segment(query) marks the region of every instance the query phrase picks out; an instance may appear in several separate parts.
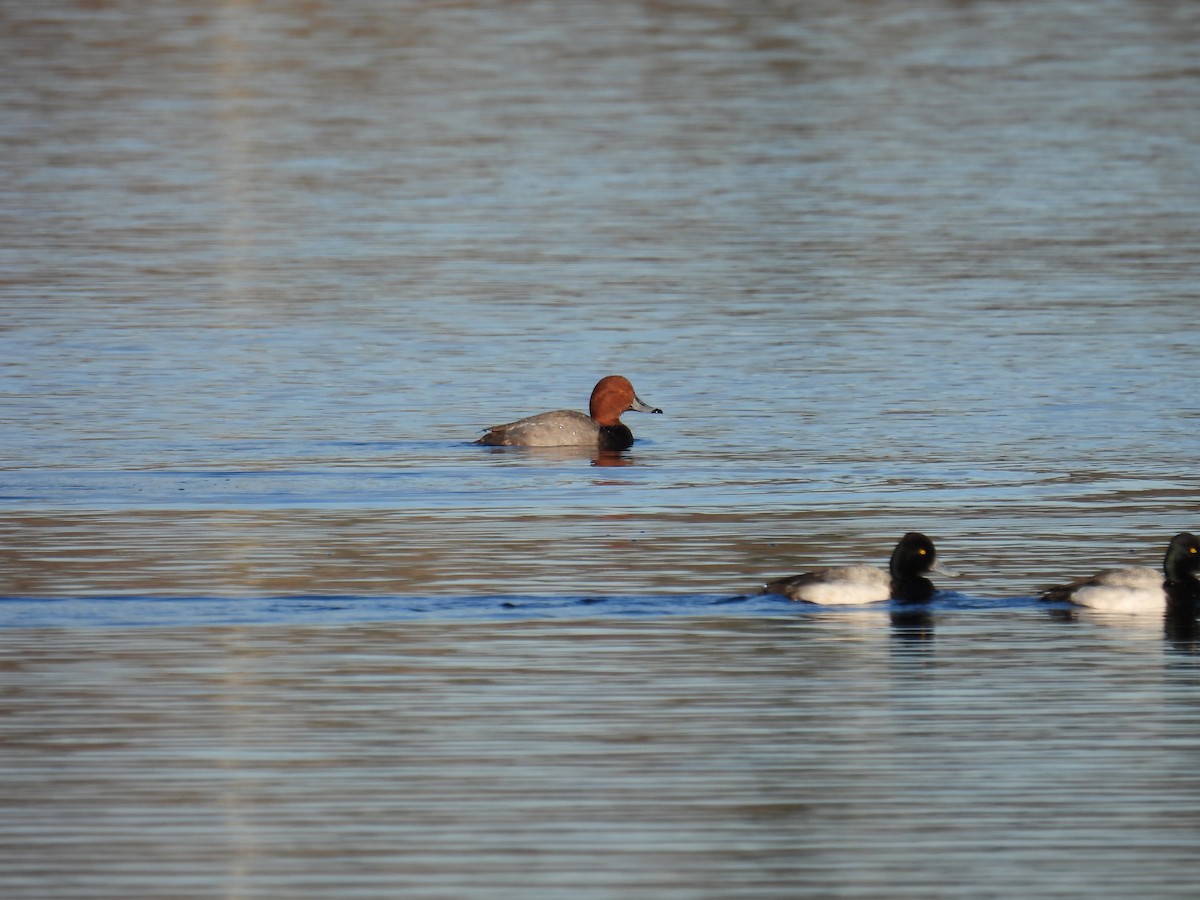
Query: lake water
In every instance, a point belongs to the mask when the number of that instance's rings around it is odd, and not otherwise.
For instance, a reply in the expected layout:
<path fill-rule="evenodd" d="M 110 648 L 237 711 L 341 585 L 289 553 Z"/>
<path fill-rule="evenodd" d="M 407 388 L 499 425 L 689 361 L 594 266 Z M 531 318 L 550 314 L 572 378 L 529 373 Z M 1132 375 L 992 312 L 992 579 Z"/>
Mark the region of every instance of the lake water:
<path fill-rule="evenodd" d="M 1031 599 L 1045 585 L 1119 564 L 1158 565 L 1173 533 L 1200 529 L 1196 459 L 1200 426 L 1200 7 L 1187 2 L 415 3 L 51 2 L 0 9 L 0 896 L 7 898 L 128 897 L 1192 897 L 1200 817 L 1200 650 L 1192 623 L 1053 613 Z M 764 580 L 825 563 L 882 562 L 907 530 L 929 533 L 956 577 L 923 615 L 877 608 L 823 611 L 752 593 Z M 472 447 L 483 427 L 542 410 L 584 406 L 597 378 L 618 371 L 664 416 L 628 415 L 634 450 L 604 457 Z"/>

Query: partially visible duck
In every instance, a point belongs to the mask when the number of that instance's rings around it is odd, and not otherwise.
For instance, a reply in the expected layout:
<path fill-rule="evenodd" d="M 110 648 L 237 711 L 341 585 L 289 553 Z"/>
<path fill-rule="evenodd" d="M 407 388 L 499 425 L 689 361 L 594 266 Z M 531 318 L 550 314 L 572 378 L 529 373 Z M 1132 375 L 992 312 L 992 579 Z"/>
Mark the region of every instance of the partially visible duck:
<path fill-rule="evenodd" d="M 888 571 L 867 565 L 859 565 L 825 568 L 774 581 L 765 585 L 762 592 L 782 595 L 794 600 L 826 605 L 845 604 L 862 604 L 893 599 L 921 604 L 930 599 L 937 590 L 925 574 L 936 570 L 936 552 L 932 541 L 922 533 L 910 532 L 901 537 L 892 554 Z"/>
<path fill-rule="evenodd" d="M 1161 613 L 1167 611 L 1194 611 L 1200 603 L 1200 542 L 1192 533 L 1184 532 L 1174 536 L 1167 549 L 1162 570 L 1141 566 L 1104 570 L 1093 576 L 1049 589 L 1041 594 L 1041 599 L 1049 601 L 1067 601 L 1077 605 L 1110 612 L 1137 613 L 1142 612 Z"/>
<path fill-rule="evenodd" d="M 588 447 L 604 450 L 627 450 L 635 441 L 630 429 L 620 421 L 621 413 L 633 411 L 661 414 L 662 410 L 648 405 L 638 398 L 629 380 L 620 375 L 611 375 L 599 380 L 591 395 L 588 415 L 572 410 L 560 410 L 535 415 L 510 423 L 492 427 L 475 443 L 494 446 L 559 447 L 569 446 Z"/>

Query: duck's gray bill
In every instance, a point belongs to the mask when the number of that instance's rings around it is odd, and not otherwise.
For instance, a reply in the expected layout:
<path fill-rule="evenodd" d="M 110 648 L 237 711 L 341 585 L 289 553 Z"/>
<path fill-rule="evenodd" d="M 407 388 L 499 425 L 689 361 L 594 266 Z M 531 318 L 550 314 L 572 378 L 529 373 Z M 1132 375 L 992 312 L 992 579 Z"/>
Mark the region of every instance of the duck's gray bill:
<path fill-rule="evenodd" d="M 648 413 L 661 414 L 663 413 L 662 409 L 653 407 L 643 401 L 635 395 L 632 403 L 629 408 L 630 410 Z"/>

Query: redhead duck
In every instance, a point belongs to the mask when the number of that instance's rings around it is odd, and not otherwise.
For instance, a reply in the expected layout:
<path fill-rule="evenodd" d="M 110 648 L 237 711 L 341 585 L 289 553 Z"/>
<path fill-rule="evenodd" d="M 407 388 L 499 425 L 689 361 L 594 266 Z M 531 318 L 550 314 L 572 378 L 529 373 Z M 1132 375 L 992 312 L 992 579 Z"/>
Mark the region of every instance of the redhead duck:
<path fill-rule="evenodd" d="M 932 541 L 923 534 L 911 532 L 904 535 L 893 550 L 888 571 L 868 565 L 859 565 L 825 568 L 770 582 L 762 589 L 762 593 L 779 594 L 794 600 L 829 605 L 870 603 L 891 599 L 919 603 L 927 602 L 936 591 L 932 582 L 923 576 L 929 571 L 944 571 L 935 568 L 936 552 Z"/>
<path fill-rule="evenodd" d="M 1105 570 L 1093 576 L 1047 590 L 1041 594 L 1041 599 L 1049 601 L 1066 601 L 1077 605 L 1110 612 L 1147 612 L 1194 611 L 1200 603 L 1200 540 L 1190 533 L 1184 532 L 1175 536 L 1168 546 L 1161 570 L 1142 566 Z"/>
<path fill-rule="evenodd" d="M 623 376 L 613 375 L 601 379 L 591 393 L 588 415 L 572 410 L 561 410 L 534 415 L 511 423 L 492 427 L 475 443 L 494 446 L 556 447 L 572 446 L 596 448 L 602 450 L 628 450 L 635 440 L 629 428 L 619 420 L 625 410 L 661 414 L 662 410 L 648 405 L 637 397 L 629 380 Z"/>

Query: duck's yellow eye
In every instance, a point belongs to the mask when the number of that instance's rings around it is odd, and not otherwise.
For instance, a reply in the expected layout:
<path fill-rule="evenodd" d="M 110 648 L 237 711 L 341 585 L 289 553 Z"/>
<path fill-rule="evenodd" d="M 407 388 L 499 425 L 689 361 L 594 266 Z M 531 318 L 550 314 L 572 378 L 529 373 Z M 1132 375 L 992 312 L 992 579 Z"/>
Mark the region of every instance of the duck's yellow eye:
<path fill-rule="evenodd" d="M 927 551 L 923 548 L 922 548 L 918 550 L 919 555 L 927 555 Z M 1193 552 L 1195 552 L 1194 549 Z"/>
<path fill-rule="evenodd" d="M 1189 547 L 1189 552 L 1193 554 L 1195 554 L 1198 552 L 1196 546 L 1191 546 L 1193 547 Z"/>

